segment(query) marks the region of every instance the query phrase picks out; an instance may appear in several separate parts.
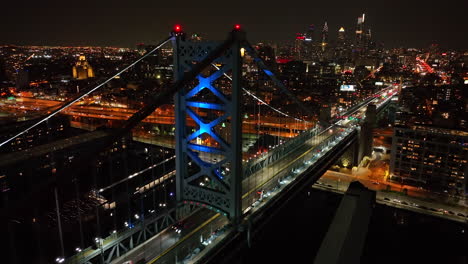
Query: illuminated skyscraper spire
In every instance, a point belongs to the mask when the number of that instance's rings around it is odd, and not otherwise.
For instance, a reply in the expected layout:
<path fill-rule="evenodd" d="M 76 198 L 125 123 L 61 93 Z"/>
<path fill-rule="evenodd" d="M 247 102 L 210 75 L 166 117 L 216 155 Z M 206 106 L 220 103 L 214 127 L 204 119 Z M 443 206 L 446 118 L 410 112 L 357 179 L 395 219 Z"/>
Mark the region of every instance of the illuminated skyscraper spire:
<path fill-rule="evenodd" d="M 365 14 L 361 14 L 363 15 L 360 17 L 358 17 L 356 29 L 356 33 L 355 44 L 357 48 L 362 48 L 363 43 L 364 25 L 365 18 Z"/>
<path fill-rule="evenodd" d="M 328 26 L 327 22 L 325 22 L 322 32 L 322 44 L 325 43 L 325 44 L 328 43 Z"/>
<path fill-rule="evenodd" d="M 324 51 L 326 46 L 328 42 L 328 25 L 326 21 L 324 24 L 324 26 L 322 30 L 322 41 L 321 45 L 322 47 L 322 51 Z"/>
<path fill-rule="evenodd" d="M 338 31 L 338 43 L 339 45 L 343 45 L 345 41 L 345 31 L 344 27 L 340 27 L 340 29 Z"/>
<path fill-rule="evenodd" d="M 344 41 L 345 39 L 345 29 L 342 27 L 341 26 L 338 32 L 338 40 L 340 41 Z"/>

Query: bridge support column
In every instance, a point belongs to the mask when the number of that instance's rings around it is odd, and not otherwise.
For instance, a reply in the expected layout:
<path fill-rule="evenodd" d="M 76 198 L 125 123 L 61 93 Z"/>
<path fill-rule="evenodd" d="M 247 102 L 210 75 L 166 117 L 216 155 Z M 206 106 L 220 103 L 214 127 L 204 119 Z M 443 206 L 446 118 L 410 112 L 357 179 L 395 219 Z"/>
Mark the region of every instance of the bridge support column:
<path fill-rule="evenodd" d="M 372 104 L 368 104 L 366 112 L 366 117 L 364 121 L 361 126 L 361 129 L 359 135 L 359 150 L 358 159 L 359 163 L 365 156 L 372 157 L 373 141 L 373 129 L 375 125 L 376 119 L 376 106 Z"/>
<path fill-rule="evenodd" d="M 242 96 L 241 80 L 242 60 L 240 52 L 242 42 L 246 39 L 242 31 L 233 31 L 225 42 L 220 43 L 212 42 L 193 42 L 185 40 L 183 33 L 177 33 L 173 41 L 174 53 L 175 81 L 181 79 L 185 73 L 200 64 L 207 65 L 201 73 L 195 77 L 194 81 L 188 84 L 175 95 L 176 133 L 176 193 L 178 208 L 186 204 L 208 208 L 227 216 L 233 224 L 238 224 L 241 217 L 242 165 L 241 94 Z M 226 87 L 229 82 L 225 74 L 232 78 L 231 87 Z M 177 217 L 183 216 L 181 211 Z M 188 126 L 189 121 L 193 126 Z"/>
<path fill-rule="evenodd" d="M 358 158 L 359 154 L 359 141 L 355 141 L 349 148 L 340 158 L 337 162 L 336 164 L 341 167 L 351 168 L 357 166 L 358 166 L 359 162 Z"/>

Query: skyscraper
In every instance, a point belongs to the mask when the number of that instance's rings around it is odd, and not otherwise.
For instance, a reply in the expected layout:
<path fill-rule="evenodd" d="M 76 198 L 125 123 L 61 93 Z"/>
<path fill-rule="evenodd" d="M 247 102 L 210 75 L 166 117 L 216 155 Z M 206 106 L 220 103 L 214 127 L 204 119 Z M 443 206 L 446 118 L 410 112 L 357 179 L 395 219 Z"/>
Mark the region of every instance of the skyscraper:
<path fill-rule="evenodd" d="M 305 34 L 301 33 L 296 33 L 296 36 L 294 44 L 294 56 L 296 60 L 300 60 L 304 59 L 305 51 L 304 53 L 305 47 L 304 42 L 306 38 Z"/>
<path fill-rule="evenodd" d="M 341 26 L 338 32 L 338 43 L 344 43 L 345 41 L 345 29 L 342 27 Z"/>
<path fill-rule="evenodd" d="M 370 28 L 365 31 L 364 40 L 364 47 L 367 51 L 370 48 L 371 44 L 371 30 Z"/>
<path fill-rule="evenodd" d="M 345 32 L 346 34 L 344 27 L 340 27 L 340 28 L 338 31 L 337 43 L 335 51 L 335 55 L 337 59 L 345 59 L 346 57 L 347 52 L 345 51 L 349 50 L 346 45 L 346 37 Z"/>
<path fill-rule="evenodd" d="M 314 24 L 310 24 L 312 25 L 309 25 L 309 27 L 307 31 L 305 40 L 309 42 L 315 42 L 315 35 L 314 37 L 315 28 Z"/>
<path fill-rule="evenodd" d="M 322 31 L 322 40 L 321 44 L 322 48 L 322 51 L 324 51 L 326 46 L 328 43 L 328 26 L 326 20 L 323 28 Z"/>
<path fill-rule="evenodd" d="M 364 14 L 360 17 L 358 17 L 356 29 L 355 44 L 355 46 L 359 49 L 361 49 L 363 44 L 364 22 L 365 24 L 365 14 Z"/>

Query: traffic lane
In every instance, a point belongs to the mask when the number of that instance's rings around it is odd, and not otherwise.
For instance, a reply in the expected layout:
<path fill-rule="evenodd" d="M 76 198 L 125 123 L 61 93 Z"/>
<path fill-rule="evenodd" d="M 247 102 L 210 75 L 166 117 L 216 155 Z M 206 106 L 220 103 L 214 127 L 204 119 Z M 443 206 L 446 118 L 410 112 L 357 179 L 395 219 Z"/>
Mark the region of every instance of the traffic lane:
<path fill-rule="evenodd" d="M 243 180 L 242 186 L 243 194 L 244 192 L 243 198 L 247 198 L 243 202 L 242 210 L 244 210 L 252 203 L 257 199 L 253 194 L 266 183 L 272 180 L 279 173 L 284 172 L 285 167 L 288 166 L 306 153 L 311 154 L 312 149 L 318 145 L 322 143 L 327 141 L 330 137 L 334 136 L 338 130 L 334 129 L 336 130 L 331 130 L 333 133 L 326 132 L 308 140 L 294 151 L 278 161 L 271 165 L 253 174 L 248 178 Z"/>
<path fill-rule="evenodd" d="M 171 227 L 167 228 L 157 235 L 147 241 L 141 245 L 138 246 L 133 250 L 125 254 L 119 258 L 111 262 L 113 264 L 122 264 L 126 261 L 133 261 L 134 263 L 144 258 L 147 260 L 151 259 L 159 255 L 176 243 L 180 238 L 189 233 L 193 230 L 197 228 L 197 225 L 208 219 L 214 215 L 215 213 L 207 209 L 201 209 L 192 215 L 184 219 L 188 225 L 180 234 L 175 232 Z"/>
<path fill-rule="evenodd" d="M 182 262 L 187 263 L 191 259 L 197 255 L 204 247 L 202 244 L 202 240 L 205 240 L 213 234 L 229 223 L 228 219 L 220 214 L 216 214 L 206 221 L 200 224 L 198 228 L 194 230 L 184 237 L 179 240 L 176 244 L 169 248 L 161 254 L 153 258 L 148 262 L 149 264 L 158 263 L 176 263 Z M 193 252 L 197 249 L 198 253 Z"/>

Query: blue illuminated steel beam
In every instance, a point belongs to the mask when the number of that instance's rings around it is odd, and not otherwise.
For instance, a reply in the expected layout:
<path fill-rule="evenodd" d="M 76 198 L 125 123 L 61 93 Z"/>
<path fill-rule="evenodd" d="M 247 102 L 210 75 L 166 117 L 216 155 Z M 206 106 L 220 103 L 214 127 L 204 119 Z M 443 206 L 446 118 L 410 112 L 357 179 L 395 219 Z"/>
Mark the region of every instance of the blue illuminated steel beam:
<path fill-rule="evenodd" d="M 197 75 L 198 85 L 188 85 L 175 95 L 176 120 L 176 192 L 178 204 L 181 205 L 188 201 L 195 201 L 220 210 L 234 223 L 239 223 L 241 215 L 241 183 L 242 179 L 241 126 L 241 119 L 240 98 L 242 91 L 240 85 L 242 62 L 240 54 L 241 43 L 245 40 L 244 32 L 236 31 L 230 34 L 229 38 L 233 40 L 231 46 L 225 48 L 223 53 L 212 59 L 211 64 L 221 64 L 222 68 L 205 68 L 204 73 L 209 76 Z M 220 44 L 213 42 L 195 42 L 187 41 L 178 36 L 174 41 L 175 53 L 174 51 L 175 80 L 180 78 L 195 65 Z M 231 71 L 232 80 L 229 98 L 223 93 L 230 91 L 224 86 L 222 92 L 214 82 L 224 75 Z M 217 142 L 216 147 L 198 144 L 193 142 L 197 137 L 209 136 Z M 203 96 L 197 97 L 197 95 L 206 88 L 217 98 L 217 104 L 206 100 Z M 187 115 L 196 123 L 196 131 L 189 133 L 190 129 L 187 125 Z M 216 116 L 215 120 L 211 121 L 205 120 L 197 114 L 199 111 L 209 116 Z M 224 129 L 230 129 L 223 134 L 226 138 L 218 134 Z M 210 184 L 204 184 L 205 177 L 211 179 Z M 226 128 L 223 123 L 229 120 L 230 126 Z M 199 170 L 190 169 L 190 166 L 197 166 Z M 190 107 L 200 109 L 196 113 Z M 216 159 L 210 158 L 216 154 Z"/>

